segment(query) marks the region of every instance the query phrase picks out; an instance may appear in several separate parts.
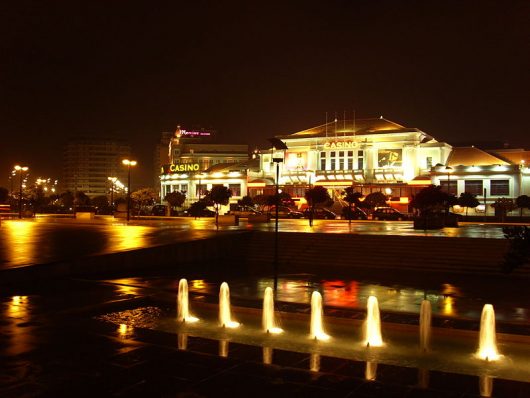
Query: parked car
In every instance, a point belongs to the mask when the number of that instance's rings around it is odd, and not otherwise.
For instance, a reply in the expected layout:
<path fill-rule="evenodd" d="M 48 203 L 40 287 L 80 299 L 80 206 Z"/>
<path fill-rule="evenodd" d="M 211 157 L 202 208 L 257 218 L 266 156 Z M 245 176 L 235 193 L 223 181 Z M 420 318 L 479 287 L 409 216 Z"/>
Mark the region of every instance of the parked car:
<path fill-rule="evenodd" d="M 198 217 L 215 217 L 216 212 L 209 209 L 205 208 L 207 209 L 203 209 L 195 216 Z M 192 215 L 188 211 L 183 212 L 188 216 L 192 217 Z"/>
<path fill-rule="evenodd" d="M 353 207 L 350 211 L 350 207 L 344 207 L 342 210 L 342 215 L 344 219 L 351 220 L 349 219 L 356 220 L 367 220 L 368 218 L 367 214 L 361 209 L 359 208 Z"/>
<path fill-rule="evenodd" d="M 241 206 L 230 210 L 228 214 L 233 215 L 239 216 L 244 218 L 249 216 L 250 215 L 257 215 L 262 214 L 262 213 L 250 207 L 246 206 Z"/>
<path fill-rule="evenodd" d="M 281 218 L 293 218 L 298 219 L 303 217 L 304 215 L 303 213 L 299 211 L 293 210 L 286 206 L 279 206 L 278 209 L 278 217 Z M 275 206 L 271 206 L 270 210 L 270 214 L 272 218 L 275 218 L 276 214 L 276 210 Z"/>
<path fill-rule="evenodd" d="M 403 220 L 407 220 L 408 218 L 406 215 L 393 208 L 389 207 L 380 207 L 375 209 L 372 215 L 373 220 L 395 220 L 399 221 Z"/>
<path fill-rule="evenodd" d="M 313 214 L 313 218 L 316 219 L 336 219 L 337 215 L 333 212 L 327 209 L 323 208 L 315 208 Z M 304 212 L 304 216 L 305 218 L 309 218 L 311 213 L 311 208 L 307 208 Z"/>
<path fill-rule="evenodd" d="M 154 205 L 151 210 L 151 215 L 156 216 L 166 216 L 167 214 L 167 207 L 168 206 L 159 204 L 160 205 Z"/>

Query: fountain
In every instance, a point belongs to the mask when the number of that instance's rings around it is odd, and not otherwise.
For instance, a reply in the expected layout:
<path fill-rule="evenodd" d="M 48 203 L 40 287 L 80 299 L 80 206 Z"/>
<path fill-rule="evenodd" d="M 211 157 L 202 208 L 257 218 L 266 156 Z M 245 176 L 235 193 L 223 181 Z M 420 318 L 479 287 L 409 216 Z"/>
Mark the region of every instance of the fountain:
<path fill-rule="evenodd" d="M 182 278 L 179 282 L 177 300 L 177 320 L 180 322 L 186 322 L 190 323 L 197 322 L 198 318 L 194 317 L 189 314 L 188 284 L 186 279 Z"/>
<path fill-rule="evenodd" d="M 228 284 L 225 282 L 223 282 L 220 287 L 219 302 L 219 319 L 221 327 L 232 328 L 236 328 L 240 326 L 239 322 L 232 321 L 231 317 L 230 300 L 230 293 Z"/>
<path fill-rule="evenodd" d="M 265 332 L 274 334 L 278 334 L 283 332 L 283 330 L 275 325 L 274 312 L 274 304 L 273 291 L 271 287 L 266 287 L 264 294 L 263 304 L 262 325 Z"/>
<path fill-rule="evenodd" d="M 318 340 L 327 340 L 331 337 L 325 333 L 323 329 L 323 316 L 322 301 L 322 297 L 320 293 L 316 291 L 313 291 L 311 299 L 311 309 L 310 338 Z"/>
<path fill-rule="evenodd" d="M 421 304 L 420 313 L 420 351 L 424 352 L 429 350 L 430 343 L 431 327 L 431 315 L 432 311 L 431 308 L 431 304 L 429 300 L 423 300 Z"/>
<path fill-rule="evenodd" d="M 364 344 L 370 347 L 375 347 L 382 346 L 383 344 L 381 333 L 380 319 L 380 315 L 377 298 L 373 296 L 369 296 L 367 306 L 367 317 L 364 326 L 364 330 L 365 334 L 364 339 Z"/>
<path fill-rule="evenodd" d="M 495 315 L 493 307 L 491 304 L 485 304 L 482 311 L 480 327 L 479 349 L 476 355 L 481 359 L 488 361 L 493 361 L 500 358 L 497 348 L 496 342 L 495 319 Z"/>

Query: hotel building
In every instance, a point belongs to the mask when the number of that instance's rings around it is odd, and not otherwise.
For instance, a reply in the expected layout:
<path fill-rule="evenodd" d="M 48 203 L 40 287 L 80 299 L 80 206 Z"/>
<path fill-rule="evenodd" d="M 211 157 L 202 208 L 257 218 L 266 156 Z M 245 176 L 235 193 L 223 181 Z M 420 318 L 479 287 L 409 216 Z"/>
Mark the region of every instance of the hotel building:
<path fill-rule="evenodd" d="M 259 164 L 255 161 L 249 161 L 248 145 L 218 144 L 207 142 L 211 134 L 207 131 L 187 131 L 179 127 L 170 139 L 168 147 L 168 163 L 162 165 L 160 178 L 161 194 L 162 201 L 169 192 L 178 191 L 186 194 L 186 206 L 198 200 L 215 185 L 224 185 L 232 191 L 232 203 L 247 195 L 247 175 L 250 170 L 257 170 Z"/>

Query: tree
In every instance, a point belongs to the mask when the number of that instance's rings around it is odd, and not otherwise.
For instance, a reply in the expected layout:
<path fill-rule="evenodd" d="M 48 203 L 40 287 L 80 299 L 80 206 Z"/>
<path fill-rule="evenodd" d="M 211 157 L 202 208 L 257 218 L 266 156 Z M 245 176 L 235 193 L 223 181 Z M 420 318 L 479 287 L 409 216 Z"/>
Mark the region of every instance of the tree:
<path fill-rule="evenodd" d="M 349 223 L 351 223 L 352 215 L 352 207 L 354 204 L 356 208 L 359 206 L 361 202 L 360 200 L 363 196 L 360 192 L 356 192 L 353 187 L 348 187 L 343 191 L 342 196 L 343 194 L 343 198 L 348 204 L 348 215 Z"/>
<path fill-rule="evenodd" d="M 331 198 L 326 188 L 319 186 L 315 186 L 305 191 L 305 198 L 310 207 L 309 221 L 309 225 L 312 226 L 313 224 L 314 209 L 317 204 L 322 204 L 330 201 Z"/>
<path fill-rule="evenodd" d="M 174 191 L 169 193 L 165 196 L 164 200 L 167 201 L 172 209 L 176 207 L 181 207 L 185 201 L 186 197 L 186 195 L 179 191 Z"/>
<path fill-rule="evenodd" d="M 131 193 L 131 199 L 137 204 L 138 204 L 141 210 L 147 206 L 151 206 L 157 201 L 158 195 L 156 191 L 152 188 L 142 188 Z"/>
<path fill-rule="evenodd" d="M 468 215 L 468 208 L 475 208 L 481 203 L 477 200 L 476 196 L 468 192 L 463 192 L 458 199 L 458 205 L 464 207 L 466 207 L 466 219 Z"/>
<path fill-rule="evenodd" d="M 495 209 L 496 215 L 499 215 L 501 219 L 501 222 L 504 222 L 506 217 L 507 213 L 512 211 L 517 207 L 512 199 L 505 198 L 503 197 L 498 199 L 491 205 Z"/>
<path fill-rule="evenodd" d="M 74 196 L 71 191 L 65 191 L 59 195 L 59 201 L 62 206 L 69 209 L 73 206 L 74 202 Z"/>
<path fill-rule="evenodd" d="M 91 204 L 96 207 L 98 215 L 99 214 L 112 214 L 112 210 L 110 207 L 109 201 L 106 195 L 101 195 L 94 197 L 91 202 L 93 203 Z"/>
<path fill-rule="evenodd" d="M 253 199 L 250 196 L 246 195 L 248 196 L 244 196 L 242 199 L 238 200 L 238 205 L 246 207 L 254 207 L 254 203 Z"/>
<path fill-rule="evenodd" d="M 504 257 L 504 261 L 502 265 L 504 272 L 509 273 L 515 269 L 529 263 L 530 257 L 530 228 L 526 226 L 511 226 L 509 227 L 504 227 L 503 230 L 505 237 L 509 240 L 510 244 L 509 248 Z"/>
<path fill-rule="evenodd" d="M 214 203 L 216 215 L 215 219 L 217 228 L 218 228 L 218 223 L 219 207 L 222 205 L 227 205 L 231 196 L 232 196 L 232 191 L 226 187 L 222 185 L 216 185 L 212 187 L 212 189 L 207 195 L 210 200 Z"/>
<path fill-rule="evenodd" d="M 387 196 L 381 192 L 372 192 L 366 196 L 365 200 L 360 203 L 360 207 L 372 210 L 376 207 L 382 207 L 387 206 Z"/>
<path fill-rule="evenodd" d="M 206 209 L 207 205 L 206 201 L 201 199 L 201 200 L 195 202 L 191 204 L 188 210 L 189 214 L 194 217 L 200 217 L 205 209 Z"/>
<path fill-rule="evenodd" d="M 90 204 L 90 198 L 82 191 L 77 191 L 75 195 L 74 202 L 76 206 L 89 206 Z"/>
<path fill-rule="evenodd" d="M 441 186 L 430 185 L 430 186 L 422 189 L 414 196 L 411 204 L 413 208 L 419 209 L 420 215 L 423 215 L 437 213 L 444 209 L 448 212 L 448 208 L 457 203 L 455 196 L 443 191 Z"/>
<path fill-rule="evenodd" d="M 515 201 L 516 206 L 520 209 L 520 217 L 522 217 L 524 208 L 525 209 L 530 209 L 530 197 L 526 195 L 522 195 L 518 197 L 517 197 Z"/>
<path fill-rule="evenodd" d="M 0 187 L 0 203 L 6 203 L 8 199 L 9 195 L 9 193 L 8 189 L 4 187 Z"/>

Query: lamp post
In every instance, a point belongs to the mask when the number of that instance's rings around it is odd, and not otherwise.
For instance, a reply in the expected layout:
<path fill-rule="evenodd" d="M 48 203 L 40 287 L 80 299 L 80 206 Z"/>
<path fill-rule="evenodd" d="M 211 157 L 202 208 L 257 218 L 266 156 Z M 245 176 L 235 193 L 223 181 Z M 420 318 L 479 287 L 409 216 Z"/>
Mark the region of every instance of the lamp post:
<path fill-rule="evenodd" d="M 127 166 L 128 170 L 128 178 L 127 199 L 127 221 L 131 220 L 130 219 L 130 212 L 131 192 L 131 188 L 130 184 L 131 178 L 131 167 L 133 167 L 137 165 L 137 161 L 135 160 L 124 159 L 122 162 L 123 165 Z"/>
<path fill-rule="evenodd" d="M 450 194 L 450 178 L 452 171 L 453 173 L 453 168 L 451 166 L 447 166 L 445 167 L 445 171 L 447 174 L 447 193 Z"/>
<path fill-rule="evenodd" d="M 279 216 L 279 164 L 283 162 L 283 157 L 275 156 L 274 152 L 277 150 L 281 150 L 284 151 L 288 149 L 284 142 L 276 138 L 271 138 L 269 140 L 273 146 L 273 154 L 272 161 L 276 164 L 275 197 L 276 201 L 275 216 L 275 228 L 274 261 L 274 294 L 277 295 L 278 273 L 278 240 L 279 224 L 278 222 Z"/>
<path fill-rule="evenodd" d="M 110 204 L 111 208 L 111 213 L 113 213 L 114 199 L 114 195 L 115 183 L 117 179 L 117 177 L 108 177 L 108 181 L 110 181 L 111 185 L 111 192 L 110 190 L 111 196 Z"/>
<path fill-rule="evenodd" d="M 22 217 L 22 183 L 23 181 L 22 176 L 22 172 L 26 172 L 29 168 L 26 166 L 21 166 L 17 165 L 13 168 L 19 173 L 19 219 L 23 218 Z"/>

